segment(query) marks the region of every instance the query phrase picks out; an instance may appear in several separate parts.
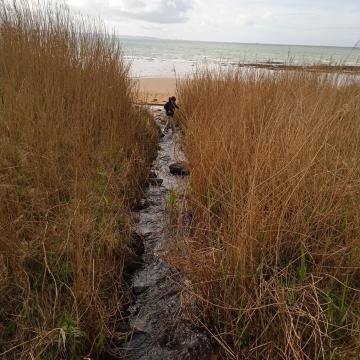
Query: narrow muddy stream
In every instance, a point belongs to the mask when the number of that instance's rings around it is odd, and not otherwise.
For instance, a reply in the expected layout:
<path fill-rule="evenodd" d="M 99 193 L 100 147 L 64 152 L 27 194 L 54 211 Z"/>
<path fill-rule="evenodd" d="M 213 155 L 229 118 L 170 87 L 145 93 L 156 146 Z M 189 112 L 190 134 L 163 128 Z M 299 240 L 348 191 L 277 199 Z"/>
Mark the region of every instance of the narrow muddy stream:
<path fill-rule="evenodd" d="M 154 360 L 163 360 L 210 359 L 212 346 L 208 335 L 194 326 L 190 319 L 192 314 L 197 313 L 198 309 L 183 285 L 185 280 L 178 271 L 170 266 L 166 261 L 164 256 L 174 240 L 167 222 L 166 206 L 170 195 L 174 193 L 181 194 L 185 188 L 186 178 L 180 176 L 172 175 L 169 168 L 171 164 L 184 160 L 184 155 L 180 148 L 176 134 L 172 135 L 171 131 L 164 136 L 160 138 L 158 155 L 152 166 L 153 178 L 145 192 L 143 202 L 144 206 L 136 213 L 136 232 L 143 240 L 145 248 L 142 267 L 134 273 L 131 283 L 134 299 L 129 309 L 129 321 L 132 332 L 132 338 L 123 346 L 122 353 L 127 359 Z M 162 131 L 164 131 L 164 126 L 161 122 L 161 107 L 152 107 L 151 110 Z"/>

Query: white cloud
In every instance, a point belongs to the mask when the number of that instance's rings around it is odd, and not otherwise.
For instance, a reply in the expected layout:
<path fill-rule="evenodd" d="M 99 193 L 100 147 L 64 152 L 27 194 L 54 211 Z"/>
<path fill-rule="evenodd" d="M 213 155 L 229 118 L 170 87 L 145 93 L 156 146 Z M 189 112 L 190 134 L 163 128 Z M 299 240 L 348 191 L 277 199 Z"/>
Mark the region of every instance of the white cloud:
<path fill-rule="evenodd" d="M 189 13 L 193 6 L 192 0 L 155 0 L 151 1 L 135 0 L 106 1 L 96 0 L 70 0 L 69 3 L 76 9 L 84 11 L 93 15 L 98 15 L 105 16 L 107 19 L 114 20 L 128 19 L 139 20 L 152 23 L 168 24 L 177 23 L 183 23 L 187 21 Z"/>
<path fill-rule="evenodd" d="M 241 14 L 241 13 L 236 16 L 236 23 L 241 26 L 251 26 L 255 24 L 255 20 L 254 17 L 248 14 Z"/>
<path fill-rule="evenodd" d="M 272 11 L 267 11 L 262 15 L 262 19 L 265 20 L 274 20 L 275 17 Z"/>
<path fill-rule="evenodd" d="M 153 36 L 197 40 L 222 41 L 299 44 L 352 45 L 360 39 L 360 4 L 359 0 L 282 0 L 223 0 L 219 1 L 211 0 L 64 0 L 69 2 L 73 8 L 84 13 L 102 17 L 108 25 L 115 28 L 119 34 Z"/>

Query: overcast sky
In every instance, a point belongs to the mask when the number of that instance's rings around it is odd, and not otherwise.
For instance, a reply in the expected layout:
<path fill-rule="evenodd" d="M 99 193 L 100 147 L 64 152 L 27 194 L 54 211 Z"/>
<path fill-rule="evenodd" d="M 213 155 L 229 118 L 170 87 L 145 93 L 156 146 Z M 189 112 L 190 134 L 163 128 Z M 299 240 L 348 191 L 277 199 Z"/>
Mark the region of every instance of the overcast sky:
<path fill-rule="evenodd" d="M 347 46 L 354 46 L 356 42 L 360 40 L 360 0 L 207 0 L 75 0 L 66 0 L 73 10 L 92 15 L 101 17 L 109 27 L 121 35 L 148 36 L 177 39 L 261 43 L 271 43 Z"/>

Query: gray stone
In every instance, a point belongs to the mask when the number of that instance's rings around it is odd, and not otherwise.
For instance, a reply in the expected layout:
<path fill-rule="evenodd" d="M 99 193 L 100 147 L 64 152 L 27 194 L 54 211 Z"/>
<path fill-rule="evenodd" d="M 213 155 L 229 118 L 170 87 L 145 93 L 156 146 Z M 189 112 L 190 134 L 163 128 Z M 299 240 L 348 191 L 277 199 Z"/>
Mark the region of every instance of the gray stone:
<path fill-rule="evenodd" d="M 190 174 L 189 166 L 188 165 L 185 161 L 181 161 L 181 162 L 174 163 L 169 166 L 169 167 L 171 174 L 176 175 L 185 176 Z"/>

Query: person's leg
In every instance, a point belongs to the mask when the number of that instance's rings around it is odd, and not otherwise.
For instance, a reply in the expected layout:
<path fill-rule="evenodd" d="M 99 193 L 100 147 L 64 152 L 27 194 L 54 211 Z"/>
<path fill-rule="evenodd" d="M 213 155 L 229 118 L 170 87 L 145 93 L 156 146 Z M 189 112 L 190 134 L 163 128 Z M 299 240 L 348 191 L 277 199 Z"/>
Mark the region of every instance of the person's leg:
<path fill-rule="evenodd" d="M 168 131 L 169 127 L 170 129 L 170 116 L 167 115 L 166 117 L 167 121 L 166 119 L 166 125 L 164 130 L 165 132 Z"/>
<path fill-rule="evenodd" d="M 172 131 L 173 134 L 175 131 L 174 121 L 174 117 L 172 115 L 170 122 L 171 120 L 170 124 Z"/>

